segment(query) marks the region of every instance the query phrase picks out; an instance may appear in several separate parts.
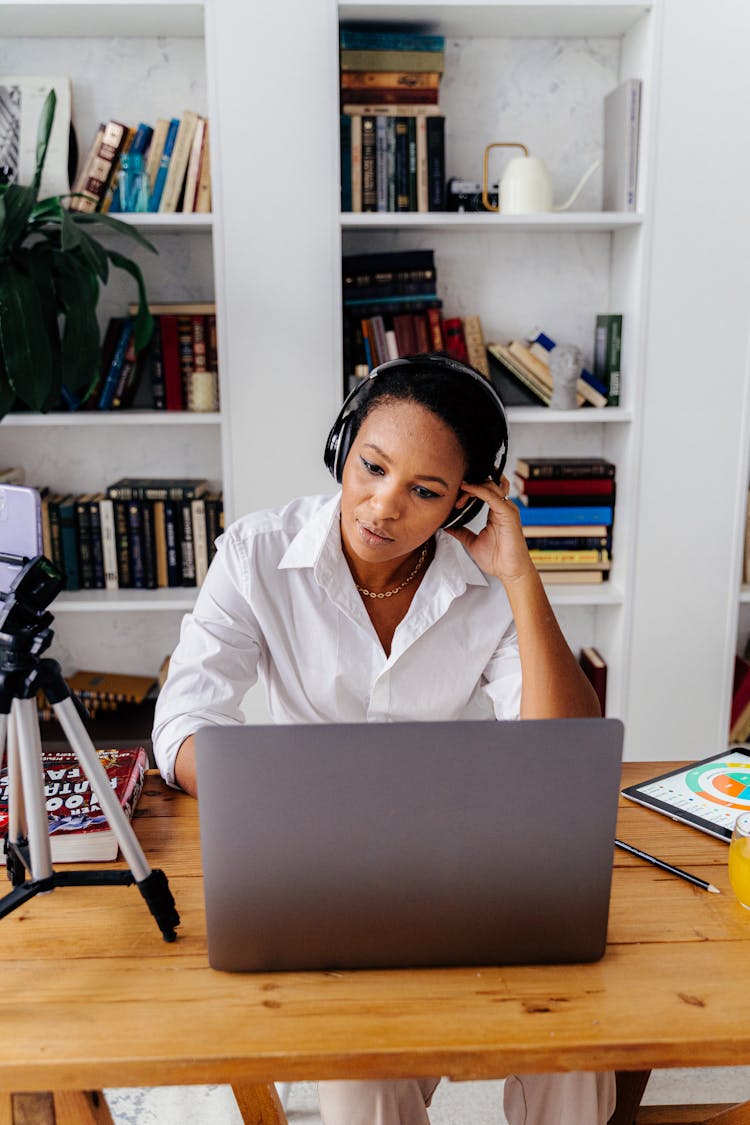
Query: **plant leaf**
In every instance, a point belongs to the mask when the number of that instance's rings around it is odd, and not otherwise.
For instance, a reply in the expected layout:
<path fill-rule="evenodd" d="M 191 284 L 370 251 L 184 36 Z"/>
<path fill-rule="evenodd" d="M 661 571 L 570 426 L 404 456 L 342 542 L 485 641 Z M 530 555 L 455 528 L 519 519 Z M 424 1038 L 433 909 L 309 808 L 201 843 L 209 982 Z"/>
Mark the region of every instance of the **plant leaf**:
<path fill-rule="evenodd" d="M 107 283 L 109 276 L 109 260 L 103 247 L 83 230 L 78 230 L 79 241 L 77 249 L 93 274 L 97 275 L 103 284 Z"/>
<path fill-rule="evenodd" d="M 75 247 L 80 246 L 82 236 L 74 222 L 72 221 L 68 212 L 61 208 L 59 216 L 60 230 L 60 247 L 63 252 L 70 251 Z"/>
<path fill-rule="evenodd" d="M 98 376 L 100 360 L 100 333 L 95 311 L 99 293 L 99 285 L 95 274 L 89 269 L 88 264 L 77 255 L 60 250 L 51 252 L 51 261 L 58 304 L 65 317 L 61 354 L 62 384 L 71 393 L 70 397 L 75 403 L 84 400 Z"/>
<path fill-rule="evenodd" d="M 6 415 L 12 408 L 16 401 L 17 396 L 10 385 L 7 378 L 3 363 L 2 351 L 0 348 L 0 419 Z"/>
<path fill-rule="evenodd" d="M 56 108 L 56 91 L 52 88 L 48 94 L 43 105 L 38 126 L 36 145 L 36 165 L 34 177 L 32 184 L 35 201 L 38 195 L 44 163 L 45 161 Z"/>
<path fill-rule="evenodd" d="M 69 212 L 72 221 L 78 224 L 101 223 L 136 241 L 138 244 L 154 253 L 158 253 L 157 248 L 142 235 L 135 226 L 116 219 L 105 213 L 97 212 L 90 213 L 82 212 Z"/>
<path fill-rule="evenodd" d="M 134 323 L 134 335 L 136 351 L 141 351 L 149 342 L 153 333 L 154 322 L 148 307 L 148 303 L 144 280 L 139 266 L 134 262 L 113 249 L 107 249 L 107 254 L 113 265 L 129 273 L 137 282 L 139 293 L 139 304 Z"/>
<path fill-rule="evenodd" d="M 14 183 L 8 185 L 8 189 L 4 194 L 2 201 L 4 213 L 0 222 L 0 256 L 10 253 L 15 247 L 20 246 L 28 232 L 28 222 L 36 201 L 36 190 L 31 187 L 25 187 Z"/>
<path fill-rule="evenodd" d="M 55 387 L 59 390 L 60 370 L 57 330 L 56 322 L 50 326 L 49 311 L 56 306 L 51 272 L 42 270 L 38 271 L 32 266 L 33 274 L 15 259 L 8 259 L 0 272 L 0 342 L 8 383 L 17 396 L 32 409 L 45 412 L 55 400 Z"/>

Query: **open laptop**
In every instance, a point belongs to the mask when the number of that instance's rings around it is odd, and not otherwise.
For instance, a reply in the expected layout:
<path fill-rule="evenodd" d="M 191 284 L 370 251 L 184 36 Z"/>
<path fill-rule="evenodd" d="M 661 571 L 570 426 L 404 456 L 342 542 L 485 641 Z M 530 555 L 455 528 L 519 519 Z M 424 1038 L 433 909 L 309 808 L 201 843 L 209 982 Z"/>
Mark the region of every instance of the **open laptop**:
<path fill-rule="evenodd" d="M 605 949 L 623 734 L 621 721 L 609 719 L 205 727 L 196 736 L 200 830 L 205 888 L 209 962 L 215 969 L 260 971 L 577 962 L 599 960 Z"/>

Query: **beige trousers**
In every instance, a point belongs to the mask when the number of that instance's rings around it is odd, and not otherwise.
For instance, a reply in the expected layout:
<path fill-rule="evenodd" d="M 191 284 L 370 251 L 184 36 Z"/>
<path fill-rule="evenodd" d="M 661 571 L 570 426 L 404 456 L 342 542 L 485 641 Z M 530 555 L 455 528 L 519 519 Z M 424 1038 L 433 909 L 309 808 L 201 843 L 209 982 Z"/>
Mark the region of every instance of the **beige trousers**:
<path fill-rule="evenodd" d="M 504 1090 L 504 1111 L 510 1125 L 605 1125 L 615 1108 L 615 1073 L 572 1072 L 564 1074 L 540 1074 L 507 1077 Z M 318 1083 L 321 1114 L 324 1125 L 429 1125 L 427 1109 L 440 1079 L 408 1079 L 387 1081 L 327 1081 Z"/>

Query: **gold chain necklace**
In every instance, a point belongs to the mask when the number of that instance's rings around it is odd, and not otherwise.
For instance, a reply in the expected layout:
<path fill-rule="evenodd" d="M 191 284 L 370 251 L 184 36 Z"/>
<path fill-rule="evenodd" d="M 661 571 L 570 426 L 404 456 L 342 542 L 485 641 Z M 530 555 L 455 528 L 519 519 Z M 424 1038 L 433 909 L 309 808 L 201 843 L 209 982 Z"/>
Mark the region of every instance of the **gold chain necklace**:
<path fill-rule="evenodd" d="M 355 582 L 355 586 L 360 593 L 368 597 L 381 599 L 385 598 L 389 598 L 397 594 L 411 582 L 416 576 L 422 567 L 427 556 L 428 550 L 428 546 L 426 543 L 421 552 L 419 558 L 414 568 L 407 578 L 397 587 L 388 591 L 378 592 L 373 592 L 361 586 Z"/>

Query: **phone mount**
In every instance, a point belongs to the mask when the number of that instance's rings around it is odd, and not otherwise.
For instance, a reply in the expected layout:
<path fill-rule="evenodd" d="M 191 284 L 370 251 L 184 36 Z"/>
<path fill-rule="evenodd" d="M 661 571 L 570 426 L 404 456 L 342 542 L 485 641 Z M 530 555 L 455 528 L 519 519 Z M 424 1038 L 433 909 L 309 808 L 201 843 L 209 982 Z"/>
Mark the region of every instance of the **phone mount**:
<path fill-rule="evenodd" d="M 40 656 L 51 644 L 53 615 L 47 607 L 64 585 L 64 576 L 43 554 L 30 559 L 0 553 L 0 561 L 21 567 L 7 594 L 0 594 L 0 769 L 7 749 L 8 781 L 8 830 L 5 841 L 7 872 L 14 889 L 0 899 L 0 919 L 37 894 L 63 886 L 136 884 L 166 941 L 174 941 L 180 920 L 164 871 L 151 869 L 130 823 L 120 805 L 77 708 L 82 707 L 65 682 L 57 661 Z M 36 698 L 41 689 L 61 726 L 69 744 L 92 787 L 130 869 L 126 870 L 70 870 L 58 873 L 53 869 L 45 798 L 41 740 Z"/>

